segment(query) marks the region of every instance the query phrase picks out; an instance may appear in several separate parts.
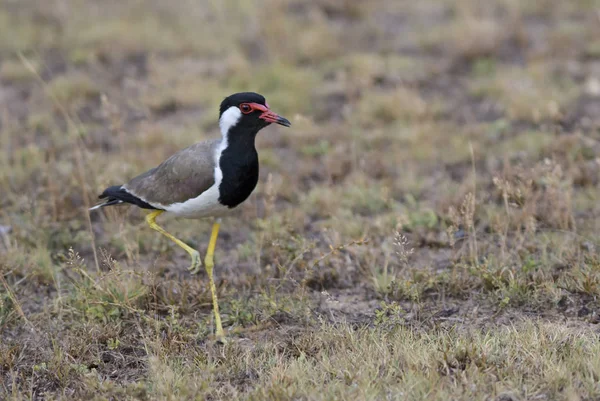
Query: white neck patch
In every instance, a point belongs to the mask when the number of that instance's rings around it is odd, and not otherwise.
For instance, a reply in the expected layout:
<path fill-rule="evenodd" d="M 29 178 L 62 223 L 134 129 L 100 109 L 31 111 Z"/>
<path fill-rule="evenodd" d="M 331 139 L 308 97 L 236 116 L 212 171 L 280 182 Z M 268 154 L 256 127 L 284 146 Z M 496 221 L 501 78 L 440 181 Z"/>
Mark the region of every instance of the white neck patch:
<path fill-rule="evenodd" d="M 239 108 L 234 106 L 230 106 L 226 111 L 222 113 L 219 122 L 221 133 L 223 137 L 226 137 L 230 129 L 237 124 L 240 119 L 242 114 Z"/>

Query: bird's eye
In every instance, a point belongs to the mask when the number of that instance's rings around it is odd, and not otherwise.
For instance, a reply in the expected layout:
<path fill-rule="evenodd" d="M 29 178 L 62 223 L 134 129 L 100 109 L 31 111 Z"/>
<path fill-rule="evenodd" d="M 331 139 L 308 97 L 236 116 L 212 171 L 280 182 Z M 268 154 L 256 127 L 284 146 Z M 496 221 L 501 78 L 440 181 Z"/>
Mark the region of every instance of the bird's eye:
<path fill-rule="evenodd" d="M 247 114 L 251 112 L 252 111 L 252 107 L 248 104 L 246 103 L 242 103 L 240 106 L 240 110 L 245 114 Z"/>

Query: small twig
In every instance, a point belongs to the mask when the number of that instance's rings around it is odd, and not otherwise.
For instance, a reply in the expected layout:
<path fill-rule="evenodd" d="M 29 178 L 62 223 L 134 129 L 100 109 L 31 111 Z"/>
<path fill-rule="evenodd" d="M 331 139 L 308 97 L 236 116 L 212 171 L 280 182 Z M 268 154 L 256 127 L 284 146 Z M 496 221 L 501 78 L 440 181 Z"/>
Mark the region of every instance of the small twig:
<path fill-rule="evenodd" d="M 89 304 L 94 305 L 98 305 L 105 306 L 110 305 L 108 306 L 113 306 L 125 308 L 131 312 L 143 314 L 143 310 L 137 309 L 131 306 L 125 304 L 106 301 L 90 301 Z"/>
<path fill-rule="evenodd" d="M 368 239 L 363 238 L 358 240 L 353 240 L 348 243 L 344 244 L 334 247 L 331 245 L 329 245 L 330 250 L 328 253 L 324 254 L 320 257 L 312 264 L 310 268 L 311 270 L 318 264 L 332 255 L 344 249 L 353 245 L 363 245 L 368 243 Z"/>
<path fill-rule="evenodd" d="M 474 216 L 475 212 L 476 198 L 477 183 L 476 179 L 477 179 L 476 173 L 475 158 L 473 144 L 469 142 L 470 153 L 471 157 L 473 177 L 473 223 L 472 229 L 473 235 L 473 242 L 475 259 L 477 260 L 478 256 L 478 247 L 476 235 Z"/>
<path fill-rule="evenodd" d="M 89 203 L 89 196 L 86 185 L 86 180 L 84 176 L 83 150 L 84 146 L 82 139 L 81 141 L 80 129 L 66 109 L 49 87 L 48 83 L 43 79 L 33 64 L 19 51 L 18 56 L 23 64 L 36 78 L 47 94 L 54 103 L 65 120 L 68 124 L 77 134 L 74 139 L 74 152 L 77 171 L 77 177 L 82 190 L 84 203 L 86 221 L 91 237 L 94 260 L 97 271 L 100 271 L 99 262 L 96 247 L 95 238 L 90 215 L 88 211 L 91 205 Z"/>
<path fill-rule="evenodd" d="M 2 283 L 9 297 L 14 305 L 15 308 L 22 319 L 32 328 L 34 328 L 33 324 L 28 320 L 23 311 L 18 300 L 6 281 L 3 274 L 0 274 L 0 280 Z"/>

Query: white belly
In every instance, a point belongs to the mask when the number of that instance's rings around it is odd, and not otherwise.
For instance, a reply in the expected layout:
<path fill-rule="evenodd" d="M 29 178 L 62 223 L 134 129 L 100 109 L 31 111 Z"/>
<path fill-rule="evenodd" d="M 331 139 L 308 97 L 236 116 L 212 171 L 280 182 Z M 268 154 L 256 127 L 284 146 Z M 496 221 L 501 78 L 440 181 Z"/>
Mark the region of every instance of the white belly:
<path fill-rule="evenodd" d="M 215 217 L 222 216 L 233 211 L 234 210 L 219 203 L 219 193 L 218 186 L 220 183 L 219 181 L 197 197 L 181 202 L 168 205 L 161 205 L 161 207 L 169 213 L 179 217 L 190 218 Z"/>

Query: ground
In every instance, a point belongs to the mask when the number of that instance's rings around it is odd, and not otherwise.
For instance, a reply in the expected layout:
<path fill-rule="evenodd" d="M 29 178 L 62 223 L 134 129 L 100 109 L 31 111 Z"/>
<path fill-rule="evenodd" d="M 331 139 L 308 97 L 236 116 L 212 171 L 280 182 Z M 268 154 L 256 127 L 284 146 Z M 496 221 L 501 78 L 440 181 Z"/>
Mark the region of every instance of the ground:
<path fill-rule="evenodd" d="M 600 1 L 596 0 L 422 0 L 333 0 L 179 1 L 1 0 L 0 13 L 0 399 L 93 400 L 286 400 L 600 400 L 600 224 Z M 217 286 L 228 342 L 215 342 L 207 274 L 189 275 L 189 255 L 144 225 L 144 211 L 128 206 L 87 213 L 104 187 L 119 184 L 156 165 L 178 149 L 218 134 L 218 105 L 224 96 L 243 89 L 263 93 L 274 110 L 292 120 L 292 128 L 270 127 L 260 132 L 257 143 L 261 164 L 259 186 L 237 215 L 224 220 L 216 254 Z M 212 221 L 164 220 L 163 226 L 205 253 Z"/>

